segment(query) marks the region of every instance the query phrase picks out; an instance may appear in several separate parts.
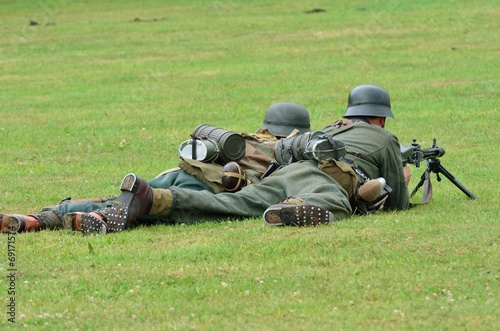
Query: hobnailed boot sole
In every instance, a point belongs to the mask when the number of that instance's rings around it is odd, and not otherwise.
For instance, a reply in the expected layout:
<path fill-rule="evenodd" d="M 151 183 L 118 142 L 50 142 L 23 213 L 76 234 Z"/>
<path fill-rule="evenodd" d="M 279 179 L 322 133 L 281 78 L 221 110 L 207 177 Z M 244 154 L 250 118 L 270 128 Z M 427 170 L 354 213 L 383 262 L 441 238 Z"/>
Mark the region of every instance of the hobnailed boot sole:
<path fill-rule="evenodd" d="M 334 220 L 334 215 L 326 209 L 319 207 L 308 205 L 300 205 L 278 204 L 269 207 L 264 213 L 263 217 L 265 222 L 270 225 L 277 226 L 285 225 L 304 226 L 316 226 L 322 224 L 326 224 Z"/>
<path fill-rule="evenodd" d="M 83 215 L 88 214 L 92 216 L 96 217 L 96 215 L 104 218 L 102 221 L 106 221 L 103 215 L 96 212 L 91 212 L 87 213 L 81 212 L 72 212 L 74 213 L 69 213 L 65 214 L 63 220 L 62 225 L 63 223 L 63 228 L 70 231 L 74 231 L 81 232 L 82 230 L 81 222 L 82 218 Z"/>
<path fill-rule="evenodd" d="M 82 214 L 80 223 L 81 225 L 81 231 L 84 236 L 86 235 L 93 234 L 105 234 L 108 232 L 108 228 L 107 223 L 90 214 Z"/>
<path fill-rule="evenodd" d="M 129 208 L 137 191 L 139 186 L 137 178 L 135 174 L 129 174 L 124 177 L 120 189 L 122 192 L 110 208 L 110 212 L 107 218 L 107 223 L 109 232 L 120 232 L 125 230 L 127 226 L 128 219 L 129 213 Z"/>

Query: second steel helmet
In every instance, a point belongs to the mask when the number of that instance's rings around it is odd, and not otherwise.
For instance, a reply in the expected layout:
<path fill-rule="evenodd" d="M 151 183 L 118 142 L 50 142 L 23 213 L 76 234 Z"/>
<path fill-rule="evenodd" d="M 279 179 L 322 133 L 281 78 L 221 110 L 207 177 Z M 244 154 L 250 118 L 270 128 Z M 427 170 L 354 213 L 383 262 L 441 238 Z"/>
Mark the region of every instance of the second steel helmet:
<path fill-rule="evenodd" d="M 387 91 L 380 87 L 373 85 L 362 85 L 354 88 L 349 95 L 347 108 L 344 117 L 368 116 L 379 117 L 387 117 L 394 118 L 391 108 L 390 97 Z"/>
<path fill-rule="evenodd" d="M 296 128 L 301 134 L 307 132 L 311 131 L 310 122 L 310 117 L 308 111 L 303 106 L 293 103 L 285 102 L 282 102 L 271 105 L 268 109 L 261 127 L 266 128 L 275 136 L 284 137 L 288 136 Z"/>

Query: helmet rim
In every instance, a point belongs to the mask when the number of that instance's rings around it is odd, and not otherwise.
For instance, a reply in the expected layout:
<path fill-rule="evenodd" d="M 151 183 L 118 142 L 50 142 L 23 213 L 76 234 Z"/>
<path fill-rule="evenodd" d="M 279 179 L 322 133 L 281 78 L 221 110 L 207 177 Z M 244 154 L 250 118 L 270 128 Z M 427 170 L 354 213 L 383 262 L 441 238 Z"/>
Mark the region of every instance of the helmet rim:
<path fill-rule="evenodd" d="M 290 132 L 296 129 L 298 130 L 300 134 L 307 133 L 305 132 L 310 132 L 310 126 L 300 125 L 299 124 L 291 125 L 288 123 L 272 122 L 268 121 L 264 121 L 263 126 L 262 124 L 261 128 L 266 128 L 275 136 L 287 136 L 291 133 Z M 290 129 L 288 130 L 285 129 Z"/>
<path fill-rule="evenodd" d="M 370 104 L 361 104 L 359 105 L 355 105 L 349 106 L 346 110 L 345 114 L 343 116 L 344 118 L 348 117 L 357 116 L 364 116 L 383 117 L 387 117 L 394 118 L 393 114 L 390 107 L 384 105 Z"/>

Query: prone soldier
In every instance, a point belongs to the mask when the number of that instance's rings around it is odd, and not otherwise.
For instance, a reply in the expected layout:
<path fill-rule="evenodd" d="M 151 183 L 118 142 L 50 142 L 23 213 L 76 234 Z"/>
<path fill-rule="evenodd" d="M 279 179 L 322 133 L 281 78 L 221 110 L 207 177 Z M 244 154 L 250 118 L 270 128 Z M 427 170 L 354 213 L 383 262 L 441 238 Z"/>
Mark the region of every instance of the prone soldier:
<path fill-rule="evenodd" d="M 238 163 L 242 170 L 245 185 L 258 182 L 270 163 L 274 158 L 274 146 L 279 139 L 292 135 L 305 133 L 310 131 L 310 117 L 308 112 L 303 106 L 293 103 L 282 102 L 271 105 L 267 110 L 262 124 L 255 134 L 241 133 L 244 140 L 242 157 Z M 31 215 L 9 214 L 0 214 L 0 232 L 7 232 L 13 231 L 17 232 L 40 231 L 38 230 L 66 228 L 70 230 L 80 230 L 80 219 L 81 213 L 99 210 L 111 206 L 115 199 L 113 195 L 108 197 L 72 200 L 68 197 L 55 206 L 44 207 L 40 212 Z M 162 172 L 148 183 L 149 187 L 167 189 L 174 186 L 195 191 L 206 191 L 212 193 L 218 193 L 227 191 L 222 181 L 223 164 L 204 162 L 185 157 L 179 162 L 179 167 Z M 157 221 L 163 218 L 143 216 L 138 222 L 146 224 Z"/>

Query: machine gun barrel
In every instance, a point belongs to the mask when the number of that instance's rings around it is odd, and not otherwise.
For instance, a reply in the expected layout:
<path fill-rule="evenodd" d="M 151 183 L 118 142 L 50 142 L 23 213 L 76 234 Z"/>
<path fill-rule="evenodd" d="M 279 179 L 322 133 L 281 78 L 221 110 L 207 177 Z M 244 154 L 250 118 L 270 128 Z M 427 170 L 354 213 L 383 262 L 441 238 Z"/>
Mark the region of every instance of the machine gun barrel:
<path fill-rule="evenodd" d="M 421 149 L 421 150 L 423 157 L 424 161 L 425 160 L 433 158 L 437 158 L 442 157 L 445 153 L 445 152 L 444 148 L 436 146 L 433 146 L 433 147 Z"/>

